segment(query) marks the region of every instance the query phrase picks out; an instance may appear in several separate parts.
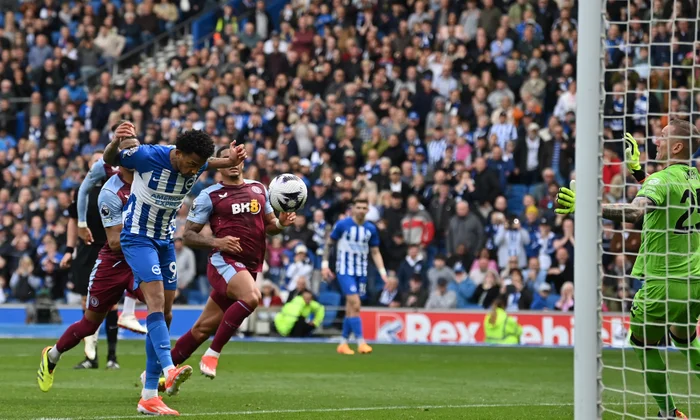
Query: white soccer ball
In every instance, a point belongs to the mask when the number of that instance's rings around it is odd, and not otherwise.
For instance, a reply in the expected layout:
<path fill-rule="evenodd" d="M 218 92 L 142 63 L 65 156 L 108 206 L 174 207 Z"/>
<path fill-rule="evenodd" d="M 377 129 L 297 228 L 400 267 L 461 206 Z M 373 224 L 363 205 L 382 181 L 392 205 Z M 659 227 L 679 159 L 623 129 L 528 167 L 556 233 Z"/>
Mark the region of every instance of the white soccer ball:
<path fill-rule="evenodd" d="M 308 193 L 306 185 L 298 176 L 289 173 L 285 173 L 274 178 L 269 185 L 269 191 L 270 203 L 275 210 L 279 212 L 295 212 L 302 208 L 306 202 Z"/>

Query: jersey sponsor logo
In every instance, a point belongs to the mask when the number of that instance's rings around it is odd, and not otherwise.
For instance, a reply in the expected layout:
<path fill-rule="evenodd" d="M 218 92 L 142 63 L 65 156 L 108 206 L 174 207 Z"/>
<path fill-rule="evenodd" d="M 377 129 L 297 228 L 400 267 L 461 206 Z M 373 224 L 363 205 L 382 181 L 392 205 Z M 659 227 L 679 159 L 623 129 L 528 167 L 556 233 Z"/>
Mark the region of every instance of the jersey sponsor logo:
<path fill-rule="evenodd" d="M 245 268 L 245 265 L 243 263 L 239 262 L 235 262 L 234 265 L 236 267 L 241 268 Z"/>
<path fill-rule="evenodd" d="M 151 179 L 154 182 L 158 182 L 160 181 L 160 177 L 152 176 Z"/>
<path fill-rule="evenodd" d="M 105 204 L 103 204 L 100 209 L 101 214 L 103 217 L 107 217 L 110 215 L 110 211 L 109 207 Z"/>
<path fill-rule="evenodd" d="M 119 171 L 119 167 L 117 166 L 112 166 L 111 169 L 115 172 Z"/>
<path fill-rule="evenodd" d="M 261 194 L 264 192 L 257 186 L 252 186 L 251 189 L 255 194 Z"/>
<path fill-rule="evenodd" d="M 656 185 L 660 184 L 661 181 L 657 178 L 653 178 L 648 181 L 649 186 L 650 185 Z"/>
<path fill-rule="evenodd" d="M 223 194 L 219 194 L 219 196 L 218 194 L 219 198 L 223 199 L 223 198 L 227 197 L 228 193 L 226 192 Z"/>
<path fill-rule="evenodd" d="M 126 157 L 132 156 L 138 149 L 138 146 L 137 146 L 127 149 L 123 152 Z"/>
<path fill-rule="evenodd" d="M 190 190 L 194 185 L 196 181 L 196 177 L 193 176 L 186 180 L 185 184 L 185 188 L 188 190 Z"/>
<path fill-rule="evenodd" d="M 153 265 L 151 270 L 153 274 L 157 275 L 161 275 L 161 270 L 159 266 L 160 265 Z"/>
<path fill-rule="evenodd" d="M 259 201 L 257 199 L 253 199 L 249 202 L 237 203 L 232 204 L 232 214 L 236 215 L 237 214 L 246 213 L 257 214 L 260 212 L 261 208 Z"/>
<path fill-rule="evenodd" d="M 99 300 L 97 297 L 93 296 L 91 296 L 89 302 L 90 306 L 95 307 L 99 306 Z"/>

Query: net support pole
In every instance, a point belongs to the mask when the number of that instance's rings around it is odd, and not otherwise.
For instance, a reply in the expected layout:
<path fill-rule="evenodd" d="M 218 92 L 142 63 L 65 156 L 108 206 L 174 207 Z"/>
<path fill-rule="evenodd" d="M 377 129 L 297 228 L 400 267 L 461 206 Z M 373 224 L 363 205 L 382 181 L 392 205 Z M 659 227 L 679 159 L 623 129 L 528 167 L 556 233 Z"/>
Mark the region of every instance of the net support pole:
<path fill-rule="evenodd" d="M 599 174 L 601 170 L 599 160 L 601 86 L 602 0 L 578 1 L 578 35 L 576 114 L 576 199 L 575 226 L 576 248 L 574 268 L 575 290 L 574 375 L 574 420 L 592 420 L 601 418 L 599 407 L 599 356 L 600 352 L 599 325 L 600 308 L 599 301 L 598 243 L 599 239 Z"/>

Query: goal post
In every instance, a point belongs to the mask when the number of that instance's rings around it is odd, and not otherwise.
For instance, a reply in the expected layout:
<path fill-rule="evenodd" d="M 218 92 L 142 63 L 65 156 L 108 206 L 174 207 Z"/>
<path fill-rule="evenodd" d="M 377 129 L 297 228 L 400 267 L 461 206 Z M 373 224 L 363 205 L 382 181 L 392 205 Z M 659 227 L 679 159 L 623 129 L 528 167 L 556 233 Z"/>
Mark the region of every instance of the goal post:
<path fill-rule="evenodd" d="M 577 144 L 575 155 L 576 165 L 576 215 L 574 221 L 576 248 L 574 264 L 575 299 L 574 316 L 575 327 L 574 336 L 574 420 L 587 420 L 600 419 L 602 414 L 601 398 L 602 392 L 601 327 L 601 306 L 600 289 L 602 272 L 600 254 L 600 189 L 602 122 L 602 95 L 603 65 L 602 44 L 604 0 L 578 1 L 578 24 L 576 132 Z"/>

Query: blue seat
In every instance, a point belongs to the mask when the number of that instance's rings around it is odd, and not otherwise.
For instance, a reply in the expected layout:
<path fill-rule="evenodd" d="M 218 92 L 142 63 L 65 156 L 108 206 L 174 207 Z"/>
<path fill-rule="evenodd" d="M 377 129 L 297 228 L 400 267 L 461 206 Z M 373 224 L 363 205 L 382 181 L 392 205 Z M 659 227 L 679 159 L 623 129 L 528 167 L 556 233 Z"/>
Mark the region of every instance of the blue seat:
<path fill-rule="evenodd" d="M 340 306 L 341 300 L 341 294 L 337 292 L 331 291 L 325 291 L 319 293 L 317 300 L 318 302 L 326 307 L 324 320 L 322 324 L 324 328 L 330 327 L 333 323 L 337 315 L 337 309 L 329 309 L 332 307 L 336 307 Z"/>
<path fill-rule="evenodd" d="M 20 111 L 16 113 L 16 131 L 15 136 L 18 140 L 24 136 L 26 128 L 26 114 L 24 111 Z"/>
<path fill-rule="evenodd" d="M 322 293 L 330 290 L 329 287 L 328 283 L 325 281 L 321 281 L 319 285 L 319 293 Z"/>

